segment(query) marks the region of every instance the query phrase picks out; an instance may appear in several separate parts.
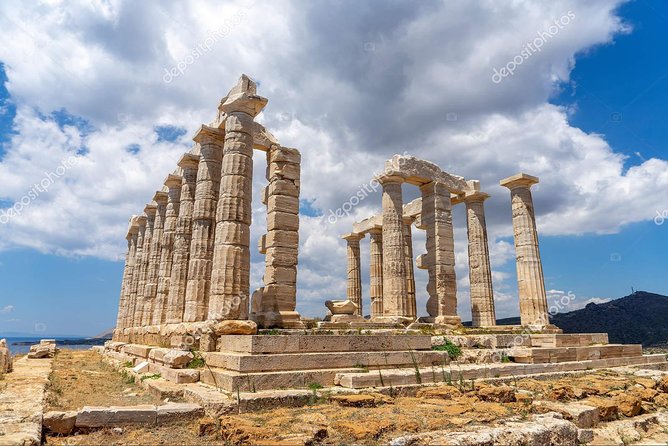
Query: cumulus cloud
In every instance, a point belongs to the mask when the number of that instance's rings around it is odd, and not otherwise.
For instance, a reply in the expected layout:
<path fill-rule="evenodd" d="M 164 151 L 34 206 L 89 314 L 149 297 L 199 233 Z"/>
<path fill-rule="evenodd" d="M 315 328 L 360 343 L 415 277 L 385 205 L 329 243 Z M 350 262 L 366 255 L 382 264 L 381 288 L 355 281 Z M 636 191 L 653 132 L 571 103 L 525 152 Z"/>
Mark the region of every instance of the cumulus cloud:
<path fill-rule="evenodd" d="M 540 233 L 550 235 L 615 232 L 629 223 L 650 219 L 664 206 L 661 192 L 668 183 L 667 161 L 653 158 L 633 166 L 607 144 L 603 135 L 588 134 L 568 124 L 570 110 L 549 104 L 549 97 L 568 79 L 577 55 L 631 30 L 615 14 L 619 1 L 473 2 L 407 1 L 308 3 L 290 1 L 168 2 L 93 1 L 68 3 L 52 0 L 33 5 L 8 0 L 0 5 L 0 57 L 8 77 L 7 88 L 17 109 L 12 137 L 0 162 L 1 200 L 14 204 L 63 160 L 75 155 L 79 162 L 8 222 L 0 238 L 0 248 L 22 246 L 64 255 L 122 258 L 127 217 L 140 211 L 190 144 L 189 137 L 201 123 L 212 120 L 218 102 L 243 71 L 258 81 L 260 93 L 271 100 L 259 119 L 287 146 L 299 147 L 303 155 L 302 196 L 321 216 L 302 216 L 299 278 L 301 311 L 322 314 L 322 301 L 345 294 L 345 248 L 338 235 L 349 231 L 352 222 L 380 210 L 379 193 L 371 194 L 345 218 L 327 222 L 328 211 L 344 204 L 395 153 L 406 153 L 430 160 L 453 173 L 480 180 L 483 189 L 493 195 L 486 205 L 499 316 L 518 312 L 511 277 L 497 269 L 513 258 L 508 191 L 498 186 L 499 179 L 523 170 L 542 178 L 534 193 Z M 492 81 L 493 69 L 506 65 L 542 30 L 570 12 L 574 18 L 499 84 Z M 461 210 L 455 210 L 456 242 L 461 312 L 467 312 L 465 224 Z M 163 125 L 185 130 L 185 135 L 165 141 L 155 129 Z M 254 205 L 254 241 L 264 229 L 263 207 Z M 253 254 L 253 285 L 260 284 L 263 257 Z M 256 156 L 255 194 L 263 184 L 263 157 Z M 416 271 L 420 304 L 425 303 L 425 274 Z M 424 237 L 415 230 L 415 255 L 422 253 Z M 414 188 L 405 187 L 406 201 L 418 195 Z M 181 71 L 166 82 L 165 75 L 175 66 Z"/>
<path fill-rule="evenodd" d="M 5 314 L 11 313 L 15 308 L 13 305 L 8 305 L 0 309 L 0 313 Z"/>

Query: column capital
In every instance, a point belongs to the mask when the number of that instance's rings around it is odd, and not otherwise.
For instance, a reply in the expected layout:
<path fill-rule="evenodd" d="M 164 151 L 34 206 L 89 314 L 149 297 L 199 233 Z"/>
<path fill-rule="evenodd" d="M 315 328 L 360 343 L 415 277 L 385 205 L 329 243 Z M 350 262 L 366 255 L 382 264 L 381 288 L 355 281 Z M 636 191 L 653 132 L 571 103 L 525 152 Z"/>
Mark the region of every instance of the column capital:
<path fill-rule="evenodd" d="M 382 225 L 376 225 L 367 230 L 368 233 L 372 235 L 382 235 Z"/>
<path fill-rule="evenodd" d="M 461 201 L 462 201 L 466 203 L 481 203 L 488 199 L 490 195 L 486 193 L 478 191 L 473 191 L 475 192 L 468 192 L 462 197 Z"/>
<path fill-rule="evenodd" d="M 180 167 L 184 169 L 189 168 L 194 168 L 198 167 L 200 156 L 190 153 L 184 153 L 179 160 L 177 164 Z"/>
<path fill-rule="evenodd" d="M 155 215 L 157 211 L 157 204 L 153 203 L 152 203 L 145 205 L 144 211 L 147 216 L 150 217 Z"/>
<path fill-rule="evenodd" d="M 218 129 L 205 125 L 201 125 L 200 129 L 196 133 L 193 138 L 196 143 L 203 144 L 208 142 L 217 141 L 224 142 L 225 132 L 222 130 Z"/>
<path fill-rule="evenodd" d="M 500 185 L 508 188 L 512 190 L 513 189 L 521 187 L 524 188 L 530 188 L 534 184 L 539 183 L 539 178 L 525 173 L 518 173 L 518 174 L 511 176 L 500 181 Z"/>
<path fill-rule="evenodd" d="M 411 216 L 402 216 L 404 224 L 408 225 L 412 225 L 414 221 L 414 218 Z"/>
<path fill-rule="evenodd" d="M 378 175 L 375 179 L 382 185 L 391 184 L 400 184 L 404 183 L 407 179 L 403 176 L 399 175 L 394 175 L 380 174 L 382 175 Z"/>
<path fill-rule="evenodd" d="M 341 238 L 349 242 L 349 243 L 352 242 L 359 241 L 366 236 L 364 234 L 356 233 L 352 232 L 354 233 L 350 233 L 342 235 Z"/>
<path fill-rule="evenodd" d="M 126 239 L 129 240 L 133 235 L 138 233 L 139 231 L 138 216 L 136 215 L 132 215 L 129 221 L 129 224 L 126 236 Z"/>
<path fill-rule="evenodd" d="M 437 181 L 431 181 L 424 184 L 420 186 L 419 185 L 420 189 L 423 193 L 428 192 L 440 193 L 444 195 L 448 195 L 450 198 L 450 190 L 447 185 Z"/>
<path fill-rule="evenodd" d="M 232 88 L 226 97 L 222 99 L 218 109 L 222 112 L 228 115 L 232 113 L 239 112 L 245 113 L 253 117 L 257 116 L 267 104 L 268 100 L 256 94 L 256 84 L 247 75 L 242 75 L 239 80 L 236 86 Z"/>
<path fill-rule="evenodd" d="M 167 192 L 161 191 L 156 191 L 154 195 L 153 200 L 159 205 L 166 204 L 168 200 L 168 196 Z"/>
<path fill-rule="evenodd" d="M 165 186 L 166 186 L 171 189 L 173 188 L 180 187 L 182 183 L 182 176 L 174 174 L 169 174 L 166 178 L 164 182 Z"/>
<path fill-rule="evenodd" d="M 139 229 L 146 226 L 147 221 L 147 217 L 144 215 L 141 215 L 137 216 L 137 225 Z"/>

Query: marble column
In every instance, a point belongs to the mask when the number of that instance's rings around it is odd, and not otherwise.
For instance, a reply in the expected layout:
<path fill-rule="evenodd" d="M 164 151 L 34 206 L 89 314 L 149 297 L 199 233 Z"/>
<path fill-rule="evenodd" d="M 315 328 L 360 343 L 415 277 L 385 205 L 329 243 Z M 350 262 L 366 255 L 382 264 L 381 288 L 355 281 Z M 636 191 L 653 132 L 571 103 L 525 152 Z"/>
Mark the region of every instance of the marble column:
<path fill-rule="evenodd" d="M 192 220 L 192 231 L 185 306 L 183 321 L 187 322 L 204 321 L 207 317 L 215 228 L 216 208 L 219 194 L 221 165 L 223 155 L 224 131 L 203 125 L 193 139 L 200 145 L 200 158 L 197 175 Z"/>
<path fill-rule="evenodd" d="M 406 270 L 403 213 L 402 184 L 405 178 L 397 176 L 382 176 L 377 179 L 382 184 L 382 229 L 383 251 L 383 318 L 405 322 L 412 320 L 410 316 L 410 306 L 408 302 L 407 277 Z"/>
<path fill-rule="evenodd" d="M 128 309 L 129 300 L 131 285 L 133 278 L 138 230 L 137 216 L 133 215 L 130 220 L 128 231 L 126 235 L 127 244 L 128 248 L 126 253 L 124 269 L 117 317 L 116 330 L 122 330 L 125 326 Z"/>
<path fill-rule="evenodd" d="M 475 192 L 465 195 L 464 200 L 466 206 L 468 243 L 470 290 L 472 321 L 474 327 L 496 326 L 496 321 L 488 243 L 487 233 L 484 209 L 484 201 L 489 198 L 488 194 L 481 192 Z"/>
<path fill-rule="evenodd" d="M 136 243 L 136 247 L 134 259 L 133 275 L 129 292 L 128 310 L 125 315 L 124 327 L 133 327 L 135 323 L 135 318 L 137 303 L 137 298 L 142 267 L 142 263 L 143 257 L 142 253 L 147 222 L 147 218 L 145 215 L 137 216 L 137 223 L 138 229 Z"/>
<path fill-rule="evenodd" d="M 538 183 L 539 179 L 530 175 L 522 173 L 504 179 L 499 184 L 511 190 L 512 216 L 516 254 L 516 260 L 521 321 L 522 325 L 543 327 L 549 325 L 548 307 L 542 266 L 539 249 L 532 195 L 530 189 L 532 185 Z"/>
<path fill-rule="evenodd" d="M 149 261 L 154 228 L 157 209 L 157 205 L 152 203 L 146 205 L 144 210 L 147 220 L 142 247 L 142 253 L 140 268 L 140 272 L 136 302 L 135 311 L 133 318 L 133 327 L 143 327 L 143 322 L 144 308 L 147 304 L 146 293 L 146 286 L 149 267 Z"/>
<path fill-rule="evenodd" d="M 163 235 L 161 241 L 161 254 L 159 266 L 158 281 L 158 285 L 152 324 L 157 325 L 165 323 L 167 319 L 168 303 L 168 296 L 170 287 L 173 253 L 177 221 L 179 213 L 182 179 L 181 175 L 169 174 L 164 183 L 168 190 L 167 193 L 168 197 L 165 215 Z"/>
<path fill-rule="evenodd" d="M 168 193 L 161 191 L 156 191 L 153 200 L 157 206 L 148 260 L 147 276 L 144 291 L 145 304 L 143 308 L 142 325 L 146 326 L 153 324 L 153 315 L 155 311 L 160 263 L 162 248 L 162 240 L 168 197 Z"/>
<path fill-rule="evenodd" d="M 189 153 L 185 153 L 177 164 L 182 170 L 182 178 L 178 217 L 176 225 L 173 252 L 171 274 L 167 308 L 167 323 L 178 323 L 183 321 L 185 307 L 188 272 L 189 255 L 192 236 L 192 221 L 199 156 Z"/>
<path fill-rule="evenodd" d="M 429 275 L 429 282 L 427 288 L 430 297 L 427 303 L 427 311 L 437 324 L 456 325 L 461 325 L 461 320 L 457 314 L 457 288 L 455 268 L 454 237 L 452 222 L 450 193 L 446 186 L 437 182 L 430 182 L 420 187 L 422 195 L 422 207 L 421 224 L 426 227 L 426 247 L 427 253 L 424 258 Z"/>
<path fill-rule="evenodd" d="M 369 247 L 370 253 L 370 289 L 371 313 L 371 319 L 383 316 L 383 260 L 382 255 L 383 251 L 382 234 L 382 228 L 374 228 L 369 231 L 370 239 Z"/>
<path fill-rule="evenodd" d="M 347 241 L 347 300 L 350 300 L 357 305 L 357 309 L 354 315 L 363 316 L 362 290 L 361 275 L 360 241 L 364 236 L 363 234 L 350 233 L 341 237 Z"/>
<path fill-rule="evenodd" d="M 409 308 L 409 316 L 413 318 L 417 318 L 416 299 L 416 292 L 414 272 L 412 232 L 412 227 L 413 219 L 409 217 L 404 217 L 404 224 L 403 228 L 404 230 L 405 252 L 407 283 L 407 292 Z"/>
<path fill-rule="evenodd" d="M 208 316 L 208 320 L 248 319 L 249 312 L 250 276 L 250 228 L 252 216 L 253 144 L 254 123 L 253 119 L 266 106 L 267 100 L 257 95 L 255 82 L 243 76 L 220 105 L 219 110 L 225 114 L 225 135 L 219 197 L 216 216 L 216 225 Z"/>
<path fill-rule="evenodd" d="M 301 155 L 297 149 L 283 147 L 273 143 L 267 152 L 267 175 L 268 184 L 262 191 L 262 201 L 267 210 L 267 233 L 260 238 L 259 245 L 260 252 L 265 255 L 265 270 L 263 278 L 263 286 L 254 292 L 252 298 L 252 319 L 261 327 L 268 328 L 275 327 L 296 329 L 305 327 L 296 308 L 297 272 L 299 240 L 299 207 Z"/>

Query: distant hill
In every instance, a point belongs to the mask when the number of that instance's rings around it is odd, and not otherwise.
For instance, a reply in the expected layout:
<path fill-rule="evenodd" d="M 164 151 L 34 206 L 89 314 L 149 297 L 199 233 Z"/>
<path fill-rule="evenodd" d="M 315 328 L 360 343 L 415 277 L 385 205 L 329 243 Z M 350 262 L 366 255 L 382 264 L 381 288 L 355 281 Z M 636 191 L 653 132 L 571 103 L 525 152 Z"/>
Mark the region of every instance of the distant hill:
<path fill-rule="evenodd" d="M 560 328 L 566 333 L 588 333 L 600 332 L 609 334 L 610 343 L 634 343 L 641 344 L 645 347 L 663 345 L 668 345 L 668 296 L 641 291 L 637 291 L 631 295 L 600 304 L 591 303 L 582 309 L 566 313 L 558 313 L 550 319 L 552 323 Z M 510 325 L 519 324 L 519 317 L 497 320 L 498 325 Z"/>
<path fill-rule="evenodd" d="M 112 337 L 114 328 L 110 328 L 101 333 L 98 334 L 92 337 L 92 339 L 111 339 Z"/>

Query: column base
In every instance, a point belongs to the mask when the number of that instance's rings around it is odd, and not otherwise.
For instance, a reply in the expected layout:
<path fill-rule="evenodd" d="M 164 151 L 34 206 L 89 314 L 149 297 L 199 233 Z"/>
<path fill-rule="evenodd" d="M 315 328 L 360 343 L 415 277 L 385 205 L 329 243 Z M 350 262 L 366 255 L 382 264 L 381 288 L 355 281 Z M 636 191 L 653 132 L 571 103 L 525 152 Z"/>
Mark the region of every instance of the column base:
<path fill-rule="evenodd" d="M 305 329 L 306 327 L 298 312 L 294 311 L 279 311 L 277 312 L 270 312 L 254 313 L 250 315 L 251 319 L 255 321 L 260 328 L 274 328 L 297 329 Z"/>
<path fill-rule="evenodd" d="M 410 324 L 415 321 L 415 318 L 404 316 L 379 316 L 372 319 L 371 322 L 376 323 L 400 324 L 406 326 Z"/>

